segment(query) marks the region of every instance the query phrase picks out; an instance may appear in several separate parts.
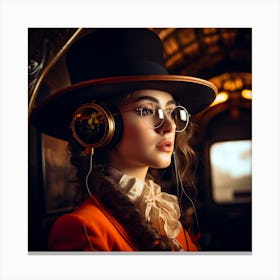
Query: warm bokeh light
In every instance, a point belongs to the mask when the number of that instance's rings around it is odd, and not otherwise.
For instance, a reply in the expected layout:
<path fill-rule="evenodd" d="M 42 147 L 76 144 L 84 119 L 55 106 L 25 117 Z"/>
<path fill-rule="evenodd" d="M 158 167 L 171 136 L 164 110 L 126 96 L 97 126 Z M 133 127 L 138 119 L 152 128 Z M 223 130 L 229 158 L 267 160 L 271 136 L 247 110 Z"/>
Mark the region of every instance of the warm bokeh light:
<path fill-rule="evenodd" d="M 243 85 L 243 82 L 241 78 L 239 77 L 232 78 L 232 77 L 229 79 L 225 80 L 223 86 L 225 90 L 232 91 L 236 91 L 242 89 Z"/>
<path fill-rule="evenodd" d="M 214 101 L 211 105 L 212 106 L 213 106 L 220 103 L 224 102 L 229 98 L 228 93 L 224 92 L 219 92 Z"/>
<path fill-rule="evenodd" d="M 248 99 L 252 99 L 252 91 L 247 89 L 243 89 L 245 90 L 242 90 L 241 94 L 243 98 Z"/>

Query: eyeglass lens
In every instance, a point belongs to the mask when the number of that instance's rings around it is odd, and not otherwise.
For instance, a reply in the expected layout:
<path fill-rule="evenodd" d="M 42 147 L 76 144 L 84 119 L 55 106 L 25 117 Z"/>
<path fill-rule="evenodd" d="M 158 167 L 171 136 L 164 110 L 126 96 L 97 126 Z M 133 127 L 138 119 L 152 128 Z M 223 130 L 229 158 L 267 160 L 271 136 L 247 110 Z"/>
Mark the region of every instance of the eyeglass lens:
<path fill-rule="evenodd" d="M 165 116 L 164 112 L 166 111 L 168 115 L 175 123 L 176 127 L 175 131 L 180 132 L 184 130 L 187 126 L 189 121 L 189 114 L 187 110 L 182 106 L 177 106 L 170 110 L 164 110 L 159 107 L 158 106 L 149 104 L 150 105 L 145 105 L 140 109 L 143 120 L 148 127 L 153 128 L 157 128 L 161 126 L 163 124 Z"/>

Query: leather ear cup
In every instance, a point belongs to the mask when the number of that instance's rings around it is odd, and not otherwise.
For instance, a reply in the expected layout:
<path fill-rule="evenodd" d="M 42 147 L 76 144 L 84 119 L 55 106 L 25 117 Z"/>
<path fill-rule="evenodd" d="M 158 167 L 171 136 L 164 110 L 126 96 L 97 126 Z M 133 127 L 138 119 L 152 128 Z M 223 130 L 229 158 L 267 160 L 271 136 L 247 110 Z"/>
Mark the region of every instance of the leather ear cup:
<path fill-rule="evenodd" d="M 74 113 L 72 119 L 71 127 L 74 138 L 82 145 L 86 148 L 111 147 L 116 144 L 120 137 L 122 133 L 122 122 L 120 114 L 117 112 L 112 112 L 106 108 L 97 104 L 91 103 L 89 104 L 85 104 L 79 107 Z"/>

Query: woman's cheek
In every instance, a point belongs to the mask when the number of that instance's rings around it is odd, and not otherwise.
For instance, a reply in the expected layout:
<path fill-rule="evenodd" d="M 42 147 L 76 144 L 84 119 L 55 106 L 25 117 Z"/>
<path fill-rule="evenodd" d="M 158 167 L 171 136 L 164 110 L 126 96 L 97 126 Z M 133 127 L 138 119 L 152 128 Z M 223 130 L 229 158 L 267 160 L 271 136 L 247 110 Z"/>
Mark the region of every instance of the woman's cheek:
<path fill-rule="evenodd" d="M 149 133 L 147 133 L 147 129 L 142 129 L 141 127 L 133 125 L 128 125 L 126 129 L 124 129 L 123 142 L 125 142 L 127 146 L 131 146 L 135 151 L 138 148 L 143 147 L 149 148 L 147 147 L 152 144 L 149 142 L 151 141 Z"/>
<path fill-rule="evenodd" d="M 128 114 L 123 118 L 124 126 L 124 128 L 122 137 L 119 144 L 122 146 L 122 150 L 132 151 L 136 152 L 141 150 L 141 152 L 147 152 L 149 149 L 153 144 L 152 133 L 156 133 L 151 129 L 147 128 L 139 116 L 132 116 Z"/>

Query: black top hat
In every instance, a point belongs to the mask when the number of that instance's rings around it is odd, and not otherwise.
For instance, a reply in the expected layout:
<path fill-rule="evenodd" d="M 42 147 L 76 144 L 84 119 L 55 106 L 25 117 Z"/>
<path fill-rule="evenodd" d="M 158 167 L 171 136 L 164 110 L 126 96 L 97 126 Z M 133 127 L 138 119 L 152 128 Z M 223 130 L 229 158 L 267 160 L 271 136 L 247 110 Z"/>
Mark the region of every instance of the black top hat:
<path fill-rule="evenodd" d="M 71 132 L 69 128 L 73 114 L 77 107 L 85 103 L 93 101 L 106 100 L 108 97 L 130 92 L 139 89 L 156 89 L 169 92 L 181 105 L 185 106 L 192 115 L 201 111 L 210 105 L 215 98 L 217 91 L 216 87 L 208 81 L 192 77 L 185 76 L 169 75 L 164 65 L 161 40 L 155 33 L 148 29 L 136 28 L 103 28 L 83 37 L 71 45 L 66 55 L 66 61 L 72 85 L 58 92 L 51 95 L 37 107 L 34 110 L 31 115 L 31 123 L 44 133 L 65 140 L 69 138 Z"/>

